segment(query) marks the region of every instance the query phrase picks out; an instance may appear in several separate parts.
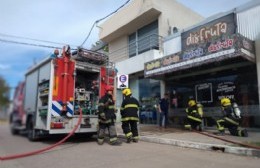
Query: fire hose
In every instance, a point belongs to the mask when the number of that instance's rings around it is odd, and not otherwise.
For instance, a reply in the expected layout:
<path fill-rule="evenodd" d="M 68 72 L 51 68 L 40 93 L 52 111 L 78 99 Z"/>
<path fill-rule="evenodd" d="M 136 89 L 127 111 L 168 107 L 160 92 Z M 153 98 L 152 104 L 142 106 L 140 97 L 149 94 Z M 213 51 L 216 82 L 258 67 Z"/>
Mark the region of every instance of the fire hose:
<path fill-rule="evenodd" d="M 78 121 L 74 128 L 68 135 L 58 142 L 52 145 L 45 148 L 40 149 L 38 150 L 25 153 L 18 154 L 7 156 L 0 156 L 0 161 L 9 160 L 20 158 L 26 157 L 42 153 L 46 151 L 54 148 L 64 143 L 67 139 L 73 135 L 79 126 L 81 122 L 82 118 L 82 110 L 80 107 L 79 110 L 80 113 Z"/>
<path fill-rule="evenodd" d="M 220 136 L 215 136 L 210 134 L 198 131 L 193 130 L 195 131 L 194 132 L 204 135 L 210 137 L 221 140 L 227 142 L 231 143 L 244 147 L 255 149 L 260 150 L 260 146 L 257 146 L 243 143 L 234 141 L 219 137 Z"/>

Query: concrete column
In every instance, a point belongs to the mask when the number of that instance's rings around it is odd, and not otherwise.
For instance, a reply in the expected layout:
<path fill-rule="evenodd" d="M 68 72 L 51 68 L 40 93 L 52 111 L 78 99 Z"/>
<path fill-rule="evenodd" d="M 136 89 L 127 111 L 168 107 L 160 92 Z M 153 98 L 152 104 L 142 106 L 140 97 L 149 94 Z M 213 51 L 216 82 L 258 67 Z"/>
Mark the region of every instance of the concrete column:
<path fill-rule="evenodd" d="M 258 109 L 258 113 L 260 113 L 260 32 L 255 40 L 256 57 L 256 64 L 257 74 L 258 88 L 259 104 Z M 257 123 L 255 124 L 259 126 L 260 124 L 260 117 L 258 116 L 259 114 L 256 116 L 254 116 L 254 122 Z"/>
<path fill-rule="evenodd" d="M 260 33 L 259 33 L 255 41 L 256 57 L 257 74 L 258 88 L 259 103 L 260 105 Z"/>
<path fill-rule="evenodd" d="M 165 81 L 161 80 L 160 83 L 160 97 L 163 98 L 164 97 L 164 93 L 167 91 L 165 90 L 166 86 Z"/>
<path fill-rule="evenodd" d="M 165 87 L 166 89 L 166 85 L 165 81 L 161 80 L 160 83 L 160 98 L 163 98 L 164 96 L 165 91 L 166 93 Z M 160 114 L 157 110 L 157 125 L 159 125 L 160 115 Z"/>

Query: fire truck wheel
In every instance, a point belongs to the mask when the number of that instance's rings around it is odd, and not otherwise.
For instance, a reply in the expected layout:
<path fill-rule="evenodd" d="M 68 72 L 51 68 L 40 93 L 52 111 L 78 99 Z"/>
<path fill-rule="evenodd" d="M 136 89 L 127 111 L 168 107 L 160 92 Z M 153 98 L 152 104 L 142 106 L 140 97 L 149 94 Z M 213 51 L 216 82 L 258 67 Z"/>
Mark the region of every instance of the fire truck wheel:
<path fill-rule="evenodd" d="M 11 115 L 10 120 L 10 130 L 13 136 L 14 135 L 18 135 L 19 134 L 19 130 L 14 127 L 16 127 L 16 123 L 13 121 L 13 117 Z"/>
<path fill-rule="evenodd" d="M 31 117 L 27 124 L 27 138 L 31 141 L 36 141 L 37 139 L 36 133 L 37 133 L 35 129 L 34 128 L 33 120 Z"/>
<path fill-rule="evenodd" d="M 10 126 L 11 128 L 10 127 L 12 135 L 18 135 L 19 134 L 19 130 L 15 129 L 13 125 Z"/>

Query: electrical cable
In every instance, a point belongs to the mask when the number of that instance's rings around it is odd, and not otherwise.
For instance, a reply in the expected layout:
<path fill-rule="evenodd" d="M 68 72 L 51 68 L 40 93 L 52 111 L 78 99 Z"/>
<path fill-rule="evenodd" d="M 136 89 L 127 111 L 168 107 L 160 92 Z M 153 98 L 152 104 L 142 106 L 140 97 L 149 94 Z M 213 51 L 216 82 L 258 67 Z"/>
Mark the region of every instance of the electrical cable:
<path fill-rule="evenodd" d="M 0 39 L 1 42 L 10 43 L 17 44 L 26 45 L 40 47 L 48 48 L 52 48 L 63 49 L 60 47 L 51 46 L 47 45 L 37 44 L 22 42 L 14 41 L 12 40 Z"/>
<path fill-rule="evenodd" d="M 81 45 L 80 44 L 81 47 L 85 44 L 89 37 L 93 29 L 96 24 L 112 15 L 122 8 L 131 1 L 129 0 L 126 1 L 126 2 L 114 11 L 109 14 L 106 16 L 102 18 L 95 21 L 92 26 L 87 36 Z"/>
<path fill-rule="evenodd" d="M 52 145 L 45 148 L 40 149 L 35 151 L 19 154 L 12 155 L 8 156 L 0 156 L 0 161 L 9 160 L 20 158 L 26 157 L 42 153 L 46 151 L 54 148 L 62 144 L 63 143 L 70 137 L 75 133 L 79 126 L 81 122 L 82 118 L 82 110 L 80 107 L 79 110 L 80 113 L 78 121 L 74 128 L 68 135 L 58 142 Z"/>
<path fill-rule="evenodd" d="M 38 44 L 32 43 L 22 42 L 11 40 L 1 39 L 0 37 L 0 42 L 10 43 L 17 44 L 33 46 L 39 47 L 48 48 L 62 49 L 62 47 L 58 47 L 49 45 Z M 80 46 L 81 48 L 84 45 L 90 36 L 92 31 L 94 28 L 96 24 L 112 15 L 122 8 L 131 1 L 129 0 L 126 1 L 126 2 L 114 11 L 109 14 L 106 16 L 102 18 L 95 21 L 92 26 L 87 36 L 83 42 Z M 15 38 L 22 39 L 30 40 L 40 42 L 55 44 L 62 45 L 67 45 L 65 44 L 56 42 L 52 42 L 50 41 L 37 39 L 25 37 L 11 35 L 0 33 L 0 36 Z M 73 50 L 78 50 L 76 49 L 70 49 Z M 77 46 L 75 45 L 70 45 L 73 46 Z"/>
<path fill-rule="evenodd" d="M 53 42 L 51 41 L 43 40 L 31 38 L 19 36 L 11 35 L 0 33 L 0 36 L 9 37 L 13 38 L 22 39 L 34 41 L 48 43 L 62 45 L 67 45 L 64 43 Z"/>
<path fill-rule="evenodd" d="M 62 47 L 53 46 L 49 45 L 37 44 L 33 43 L 21 42 L 12 40 L 0 39 L 0 42 L 9 43 L 17 44 L 24 45 L 32 46 L 39 47 L 47 48 L 58 49 L 62 49 Z M 76 49 L 70 49 L 73 50 L 78 50 Z"/>
<path fill-rule="evenodd" d="M 87 36 L 83 42 L 80 46 L 81 48 L 83 46 L 89 37 L 93 29 L 97 22 L 98 21 L 95 21 L 90 30 L 90 31 Z"/>

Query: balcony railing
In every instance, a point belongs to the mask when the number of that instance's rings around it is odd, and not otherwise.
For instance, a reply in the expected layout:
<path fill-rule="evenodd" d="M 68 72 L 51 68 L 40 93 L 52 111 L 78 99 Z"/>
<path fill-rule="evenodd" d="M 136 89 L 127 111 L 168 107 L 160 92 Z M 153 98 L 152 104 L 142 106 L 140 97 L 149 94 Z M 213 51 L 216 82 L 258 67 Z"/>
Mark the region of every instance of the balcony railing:
<path fill-rule="evenodd" d="M 139 39 L 138 40 L 128 44 L 128 45 L 117 50 L 110 52 L 109 53 L 109 57 L 111 58 L 118 59 L 116 60 L 121 59 L 130 58 L 145 52 L 152 50 L 162 50 L 162 42 L 163 38 L 157 34 L 153 34 Z"/>

